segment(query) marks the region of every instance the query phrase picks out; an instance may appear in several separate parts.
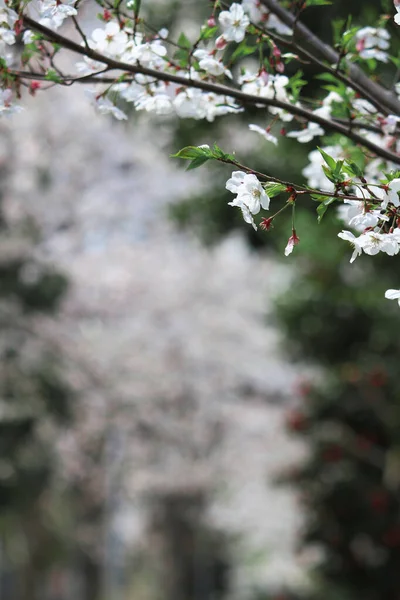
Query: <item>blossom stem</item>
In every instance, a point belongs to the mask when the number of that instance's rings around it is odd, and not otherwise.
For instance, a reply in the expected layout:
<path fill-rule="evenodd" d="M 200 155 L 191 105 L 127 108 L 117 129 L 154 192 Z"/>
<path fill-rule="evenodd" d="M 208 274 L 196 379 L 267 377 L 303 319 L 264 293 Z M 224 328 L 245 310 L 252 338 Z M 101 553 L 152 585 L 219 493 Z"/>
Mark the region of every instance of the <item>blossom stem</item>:
<path fill-rule="evenodd" d="M 271 176 L 265 174 L 245 166 L 238 162 L 233 160 L 218 158 L 217 160 L 223 163 L 232 165 L 236 167 L 240 170 L 250 174 L 256 175 L 260 179 L 275 183 L 279 183 L 287 187 L 291 187 L 296 195 L 317 195 L 323 197 L 331 197 L 340 200 L 353 200 L 360 201 L 359 196 L 348 194 L 339 194 L 331 192 L 318 190 L 297 185 L 293 183 L 285 181 L 275 177 Z"/>

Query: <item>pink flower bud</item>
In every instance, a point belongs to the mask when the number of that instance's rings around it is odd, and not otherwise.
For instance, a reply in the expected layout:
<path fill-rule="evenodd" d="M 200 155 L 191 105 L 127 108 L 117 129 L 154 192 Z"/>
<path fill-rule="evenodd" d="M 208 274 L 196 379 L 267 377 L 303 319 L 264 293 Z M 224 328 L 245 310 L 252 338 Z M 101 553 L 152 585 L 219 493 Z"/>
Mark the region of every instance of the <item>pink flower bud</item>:
<path fill-rule="evenodd" d="M 215 44 L 216 48 L 221 49 L 225 48 L 225 47 L 227 44 L 227 42 L 223 35 L 220 35 L 216 40 Z"/>
<path fill-rule="evenodd" d="M 30 83 L 29 90 L 30 94 L 33 96 L 34 96 L 36 91 L 41 88 L 41 83 L 38 81 L 33 81 Z"/>
<path fill-rule="evenodd" d="M 216 26 L 216 22 L 214 16 L 212 16 L 207 20 L 207 24 L 209 28 L 214 27 Z"/>
<path fill-rule="evenodd" d="M 292 253 L 294 246 L 298 244 L 300 240 L 297 235 L 295 229 L 292 230 L 292 235 L 289 239 L 287 245 L 285 249 L 285 256 L 287 256 Z"/>
<path fill-rule="evenodd" d="M 14 30 L 16 34 L 17 35 L 18 35 L 22 32 L 23 28 L 23 18 L 22 20 L 21 18 L 17 20 L 14 25 Z"/>
<path fill-rule="evenodd" d="M 275 44 L 273 47 L 273 56 L 278 57 L 280 58 L 281 54 L 281 52 L 277 46 Z"/>

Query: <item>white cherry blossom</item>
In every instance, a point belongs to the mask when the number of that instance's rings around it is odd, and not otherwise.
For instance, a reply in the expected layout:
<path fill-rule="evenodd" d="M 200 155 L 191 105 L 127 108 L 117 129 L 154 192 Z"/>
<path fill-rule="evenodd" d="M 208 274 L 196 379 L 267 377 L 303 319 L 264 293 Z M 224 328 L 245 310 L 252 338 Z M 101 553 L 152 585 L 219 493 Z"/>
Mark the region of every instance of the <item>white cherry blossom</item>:
<path fill-rule="evenodd" d="M 276 145 L 278 144 L 278 140 L 275 136 L 270 133 L 268 129 L 262 128 L 259 126 L 255 124 L 249 124 L 249 129 L 259 134 L 263 137 L 268 141 Z"/>
<path fill-rule="evenodd" d="M 268 13 L 266 9 L 259 0 L 242 0 L 241 4 L 244 11 L 249 17 L 252 23 L 258 24 L 266 18 Z"/>
<path fill-rule="evenodd" d="M 225 97 L 209 92 L 210 93 L 203 94 L 204 98 L 205 117 L 209 122 L 213 122 L 215 118 L 221 116 L 232 113 L 237 114 L 244 111 L 244 109 L 236 104 L 234 99 L 229 97 Z"/>
<path fill-rule="evenodd" d="M 286 133 L 287 137 L 295 138 L 298 142 L 303 143 L 307 143 L 311 141 L 315 137 L 324 135 L 324 131 L 319 124 L 310 122 L 304 129 L 297 131 L 293 131 Z"/>
<path fill-rule="evenodd" d="M 360 243 L 359 238 L 356 237 L 352 232 L 345 230 L 344 230 L 338 234 L 338 237 L 344 240 L 349 242 L 354 248 L 353 254 L 352 255 L 350 259 L 350 263 L 353 263 L 356 258 L 362 254 L 362 246 Z"/>
<path fill-rule="evenodd" d="M 197 49 L 193 54 L 194 57 L 198 59 L 200 68 L 205 71 L 211 75 L 216 76 L 220 76 L 224 74 L 228 77 L 232 79 L 232 75 L 229 69 L 228 70 L 222 61 L 221 53 L 216 53 L 214 49 L 210 51 L 203 49 Z"/>
<path fill-rule="evenodd" d="M 376 209 L 370 208 L 369 204 L 372 202 L 376 202 L 376 196 L 379 200 L 385 194 L 384 190 L 378 187 L 372 186 L 374 190 L 374 198 L 365 195 L 365 192 L 358 187 L 355 188 L 355 193 L 361 200 L 351 200 L 345 199 L 343 204 L 338 207 L 338 217 L 347 223 L 346 224 L 360 232 L 376 227 L 380 222 L 390 220 L 387 216 L 382 213 L 381 209 Z"/>
<path fill-rule="evenodd" d="M 3 27 L 0 27 L 0 56 L 4 57 L 3 56 L 5 52 L 8 45 L 13 45 L 15 42 L 15 35 L 14 31 L 11 30 Z"/>
<path fill-rule="evenodd" d="M 33 42 L 34 40 L 34 32 L 33 32 L 30 30 L 25 30 L 23 34 L 23 43 L 25 44 L 29 44 Z"/>
<path fill-rule="evenodd" d="M 266 21 L 266 25 L 268 29 L 270 29 L 275 30 L 278 34 L 283 35 L 292 35 L 292 29 L 290 28 L 281 21 L 275 14 L 271 13 L 270 13 Z"/>
<path fill-rule="evenodd" d="M 0 7 L 0 24 L 7 24 L 10 29 L 13 29 L 15 24 L 18 19 L 18 16 L 16 12 L 12 9 L 8 7 L 2 6 L 4 7 Z"/>
<path fill-rule="evenodd" d="M 52 28 L 56 29 L 60 27 L 65 19 L 71 16 L 74 16 L 78 14 L 75 5 L 76 0 L 66 0 L 62 1 L 58 0 L 45 0 L 38 3 L 41 18 L 40 23 L 48 25 Z"/>
<path fill-rule="evenodd" d="M 396 2 L 395 3 L 395 7 L 397 12 L 395 16 L 394 15 L 394 20 L 396 24 L 400 25 L 400 4 Z"/>
<path fill-rule="evenodd" d="M 153 112 L 158 115 L 167 115 L 172 113 L 174 109 L 171 98 L 163 92 L 161 87 L 160 92 L 151 94 L 143 93 L 136 99 L 135 104 L 135 110 L 144 110 L 148 112 Z"/>
<path fill-rule="evenodd" d="M 203 119 L 206 115 L 205 102 L 201 90 L 190 88 L 191 89 L 186 89 L 178 93 L 173 100 L 173 104 L 177 115 L 181 118 L 186 118 Z"/>
<path fill-rule="evenodd" d="M 129 117 L 120 109 L 113 104 L 110 99 L 104 96 L 98 96 L 95 90 L 85 90 L 86 94 L 90 99 L 92 103 L 99 112 L 101 114 L 110 114 L 114 116 L 118 120 L 125 120 Z"/>
<path fill-rule="evenodd" d="M 219 15 L 219 22 L 223 32 L 223 35 L 226 41 L 233 41 L 238 43 L 244 40 L 246 29 L 250 22 L 249 18 L 240 4 L 234 3 L 230 7 L 229 11 L 222 11 Z"/>
<path fill-rule="evenodd" d="M 392 289 L 387 289 L 385 293 L 385 298 L 388 299 L 393 300 L 397 300 L 400 307 L 400 290 Z"/>
<path fill-rule="evenodd" d="M 361 244 L 362 250 L 369 255 L 377 255 L 380 251 L 392 256 L 399 252 L 399 244 L 393 236 L 389 234 L 385 234 L 373 231 L 369 231 L 359 236 L 359 244 Z"/>
<path fill-rule="evenodd" d="M 392 180 L 389 184 L 389 188 L 382 202 L 382 209 L 386 209 L 389 203 L 392 203 L 396 208 L 400 206 L 399 194 L 400 190 L 400 179 L 397 178 Z"/>
<path fill-rule="evenodd" d="M 13 103 L 14 97 L 14 91 L 8 88 L 0 91 L 0 116 L 5 115 L 7 116 L 16 113 L 20 112 L 24 109 L 22 107 Z"/>
<path fill-rule="evenodd" d="M 245 93 L 267 99 L 276 99 L 283 102 L 290 102 L 286 89 L 285 89 L 289 82 L 288 76 L 280 75 L 272 75 L 265 72 L 256 73 L 246 70 L 239 78 L 238 82 L 241 84 L 241 90 Z M 277 114 L 284 121 L 291 121 L 294 117 L 286 111 L 273 106 L 268 107 L 270 114 Z M 259 108 L 265 108 L 264 105 L 259 104 Z"/>
<path fill-rule="evenodd" d="M 242 0 L 241 4 L 245 12 L 249 17 L 251 22 L 255 24 L 259 24 L 262 22 L 263 26 L 268 29 L 275 30 L 278 34 L 285 35 L 291 35 L 292 30 L 288 27 L 275 15 L 267 12 L 267 10 L 259 0 Z"/>
<path fill-rule="evenodd" d="M 134 63 L 139 62 L 143 66 L 156 69 L 162 69 L 165 63 L 164 58 L 167 54 L 167 50 L 162 41 L 158 39 L 150 42 L 138 43 L 137 42 L 138 35 L 135 40 L 130 40 L 126 46 L 122 56 L 122 60 L 129 63 Z"/>
<path fill-rule="evenodd" d="M 111 21 L 106 24 L 105 29 L 97 28 L 92 32 L 92 47 L 99 52 L 108 55 L 115 56 L 122 55 L 126 47 L 128 40 L 127 33 L 121 29 L 119 23 Z"/>
<path fill-rule="evenodd" d="M 390 35 L 386 29 L 380 28 L 366 27 L 359 30 L 356 34 L 356 48 L 361 58 L 368 59 L 373 58 L 379 61 L 388 62 L 388 55 L 386 51 L 389 47 L 389 43 Z"/>
<path fill-rule="evenodd" d="M 379 252 L 383 252 L 392 257 L 400 251 L 400 238 L 397 234 L 385 233 L 381 233 L 378 231 L 368 231 L 360 235 L 358 238 L 348 231 L 343 231 L 337 235 L 342 239 L 349 241 L 354 247 L 354 251 L 350 261 L 351 262 L 364 251 L 367 254 L 372 256 L 378 254 Z"/>
<path fill-rule="evenodd" d="M 384 119 L 382 119 L 381 124 L 382 129 L 385 134 L 387 135 L 394 134 L 396 130 L 397 123 L 400 121 L 400 117 L 398 117 L 395 115 L 389 115 Z"/>
<path fill-rule="evenodd" d="M 226 189 L 237 195 L 235 199 L 228 204 L 232 206 L 239 207 L 242 211 L 243 216 L 245 221 L 252 224 L 253 228 L 257 228 L 251 215 L 258 214 L 262 208 L 269 209 L 270 200 L 258 179 L 254 174 L 247 174 L 241 171 L 235 171 L 226 183 Z"/>

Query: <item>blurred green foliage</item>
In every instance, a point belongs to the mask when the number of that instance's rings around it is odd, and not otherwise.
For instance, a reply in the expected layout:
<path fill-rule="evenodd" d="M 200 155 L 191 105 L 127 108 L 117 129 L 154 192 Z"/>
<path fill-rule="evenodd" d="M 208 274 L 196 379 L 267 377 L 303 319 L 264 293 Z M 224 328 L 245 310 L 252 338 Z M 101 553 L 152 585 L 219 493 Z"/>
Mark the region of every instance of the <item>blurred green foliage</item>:
<path fill-rule="evenodd" d="M 384 300 L 384 290 L 396 286 L 396 258 L 361 256 L 353 265 L 349 264 L 352 249 L 336 236 L 343 226 L 332 207 L 320 225 L 316 223 L 315 203 L 310 200 L 296 210 L 296 229 L 301 241 L 290 259 L 295 268 L 289 289 L 277 302 L 273 314 L 268 317 L 284 334 L 286 352 L 291 359 L 316 368 L 315 381 L 304 381 L 299 391 L 301 406 L 288 414 L 288 429 L 303 439 L 310 452 L 304 464 L 294 466 L 284 480 L 300 492 L 306 516 L 302 544 L 320 549 L 320 558 L 315 568 L 315 592 L 309 594 L 317 600 L 398 600 L 400 587 L 400 390 L 398 378 L 400 315 L 397 303 Z M 170 213 L 179 226 L 195 232 L 209 245 L 235 229 L 241 229 L 253 248 L 276 253 L 281 257 L 291 230 L 290 214 L 276 221 L 274 230 L 255 232 L 243 222 L 239 211 L 226 206 L 233 196 L 224 189 L 231 172 L 227 167 L 207 166 L 208 187 L 172 207 Z M 237 157 L 241 163 L 282 179 L 300 182 L 312 144 L 300 145 L 283 138 L 277 149 L 254 136 L 253 146 Z M 305 12 L 304 21 L 326 41 L 331 41 L 333 19 L 352 17 L 353 24 L 376 26 L 382 8 L 392 15 L 392 2 L 337 0 L 331 6 L 311 9 Z M 174 151 L 187 144 L 217 142 L 226 152 L 232 152 L 238 120 L 236 115 L 210 125 L 180 122 L 174 142 Z M 305 79 L 311 80 L 305 95 L 315 96 L 316 86 L 312 80 L 315 70 L 304 64 Z M 242 118 L 241 126 L 262 120 L 264 111 L 259 110 Z M 378 71 L 385 84 L 391 85 L 394 69 L 387 65 Z M 393 26 L 389 24 L 397 53 L 399 45 Z M 290 598 L 283 591 L 277 598 Z M 270 203 L 279 207 L 279 197 Z M 259 597 L 270 597 L 267 592 Z"/>

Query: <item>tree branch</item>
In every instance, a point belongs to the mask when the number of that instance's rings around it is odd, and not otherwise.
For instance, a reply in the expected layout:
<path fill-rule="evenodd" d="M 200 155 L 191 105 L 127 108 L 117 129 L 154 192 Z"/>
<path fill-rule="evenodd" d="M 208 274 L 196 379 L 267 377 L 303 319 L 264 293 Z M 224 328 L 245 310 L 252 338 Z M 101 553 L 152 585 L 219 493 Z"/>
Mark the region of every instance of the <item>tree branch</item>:
<path fill-rule="evenodd" d="M 390 113 L 386 106 L 382 105 L 370 92 L 341 72 L 326 64 L 310 52 L 301 47 L 292 39 L 285 39 L 271 31 L 253 24 L 259 31 L 270 37 L 279 44 L 289 48 L 298 54 L 302 58 L 319 67 L 322 72 L 328 72 L 351 88 L 361 96 L 367 100 L 380 112 L 386 115 Z"/>
<path fill-rule="evenodd" d="M 339 133 L 350 139 L 355 143 L 363 146 L 378 156 L 384 159 L 400 165 L 400 156 L 369 141 L 340 123 L 326 119 L 315 114 L 311 111 L 286 102 L 279 101 L 275 98 L 268 99 L 247 94 L 237 89 L 223 85 L 197 80 L 190 79 L 174 74 L 159 71 L 141 66 L 124 63 L 103 55 L 90 48 L 78 44 L 72 40 L 40 24 L 28 16 L 23 16 L 24 25 L 42 34 L 50 41 L 54 42 L 71 51 L 107 65 L 110 70 L 118 70 L 134 74 L 144 74 L 161 81 L 176 83 L 181 86 L 195 88 L 236 99 L 244 104 L 271 106 L 284 110 L 307 121 L 316 123 L 330 131 Z"/>
<path fill-rule="evenodd" d="M 340 58 L 338 53 L 330 46 L 324 43 L 302 23 L 297 20 L 295 16 L 279 4 L 278 0 L 260 0 L 262 4 L 280 19 L 283 23 L 292 28 L 296 22 L 296 35 L 303 39 L 308 46 L 313 49 L 315 53 L 331 64 L 337 64 Z M 385 112 L 392 114 L 400 115 L 400 102 L 395 95 L 391 91 L 384 88 L 375 82 L 371 81 L 359 67 L 351 63 L 344 61 L 351 79 L 359 86 L 363 89 L 363 94 L 368 94 L 373 96 L 379 105 L 386 107 Z"/>

